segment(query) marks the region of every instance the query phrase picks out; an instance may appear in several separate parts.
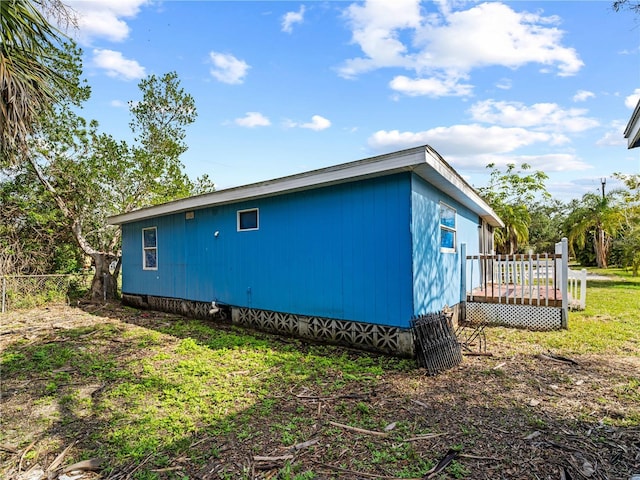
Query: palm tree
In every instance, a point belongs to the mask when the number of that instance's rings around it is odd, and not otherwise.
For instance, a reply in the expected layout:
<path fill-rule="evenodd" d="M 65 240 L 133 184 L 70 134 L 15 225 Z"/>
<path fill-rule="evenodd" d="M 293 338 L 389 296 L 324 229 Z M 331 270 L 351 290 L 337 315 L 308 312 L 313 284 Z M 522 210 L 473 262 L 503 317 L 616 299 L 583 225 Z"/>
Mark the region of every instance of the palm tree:
<path fill-rule="evenodd" d="M 498 253 L 502 253 L 513 254 L 517 252 L 519 245 L 527 244 L 529 237 L 529 226 L 531 219 L 527 207 L 522 204 L 502 204 L 494 207 L 494 209 L 505 225 L 505 228 L 496 228 L 494 231 L 494 239 Z"/>
<path fill-rule="evenodd" d="M 60 98 L 60 93 L 67 88 L 67 80 L 56 70 L 56 64 L 61 54 L 60 46 L 66 37 L 62 32 L 49 23 L 43 12 L 47 12 L 57 17 L 58 21 L 73 23 L 73 18 L 60 0 L 1 0 L 0 5 L 0 165 L 15 163 L 18 156 L 25 152 L 27 137 L 32 133 L 38 117 Z"/>
<path fill-rule="evenodd" d="M 616 201 L 620 192 L 612 191 L 605 195 L 590 193 L 583 195 L 580 206 L 572 212 L 567 219 L 569 243 L 573 251 L 573 245 L 583 248 L 587 239 L 592 237 L 597 267 L 608 268 L 608 257 L 613 240 L 619 231 L 623 223 L 623 213 Z"/>
<path fill-rule="evenodd" d="M 488 164 L 487 168 L 491 169 L 489 184 L 487 186 L 478 188 L 478 192 L 493 209 L 503 221 L 506 227 L 494 229 L 494 238 L 497 253 L 515 254 L 520 246 L 527 243 L 529 238 L 529 226 L 531 222 L 528 206 L 541 197 L 543 199 L 550 198 L 543 182 L 548 178 L 544 172 L 540 171 L 529 173 L 530 165 L 523 163 L 518 171 L 515 164 L 508 164 L 503 172 L 493 164 Z"/>

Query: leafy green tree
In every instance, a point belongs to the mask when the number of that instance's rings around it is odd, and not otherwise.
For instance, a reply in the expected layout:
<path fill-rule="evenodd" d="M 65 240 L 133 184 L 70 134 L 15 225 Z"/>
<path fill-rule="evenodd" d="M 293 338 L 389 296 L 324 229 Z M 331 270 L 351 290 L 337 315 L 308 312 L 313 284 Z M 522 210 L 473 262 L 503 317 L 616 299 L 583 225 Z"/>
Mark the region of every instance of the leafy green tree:
<path fill-rule="evenodd" d="M 75 240 L 84 253 L 92 259 L 95 269 L 91 292 L 93 298 L 115 298 L 120 265 L 120 228 L 106 224 L 106 217 L 190 195 L 196 187 L 184 172 L 179 156 L 186 151 L 185 128 L 196 119 L 195 100 L 181 88 L 177 73 L 168 73 L 159 78 L 153 75 L 139 82 L 142 98 L 137 102 L 130 102 L 132 116 L 131 127 L 136 136 L 135 142 L 131 145 L 98 131 L 97 121 L 88 122 L 77 114 L 77 108 L 89 97 L 90 91 L 80 80 L 80 50 L 72 49 L 67 53 L 65 69 L 74 79 L 74 88 L 69 91 L 69 95 L 57 103 L 52 114 L 41 118 L 38 129 L 31 142 L 28 163 L 63 216 Z M 200 179 L 198 188 L 212 190 L 213 186 L 207 179 Z"/>
<path fill-rule="evenodd" d="M 621 231 L 617 238 L 614 240 L 612 249 L 617 250 L 619 254 L 618 262 L 624 267 L 631 267 L 633 276 L 637 276 L 640 272 L 640 174 L 620 174 L 618 173 L 613 175 L 625 184 L 626 190 L 622 192 L 622 209 L 623 223 Z"/>
<path fill-rule="evenodd" d="M 625 10 L 629 10 L 636 14 L 640 14 L 640 1 L 634 0 L 615 0 L 612 5 L 613 9 L 617 12 Z"/>
<path fill-rule="evenodd" d="M 65 77 L 58 69 L 59 57 L 63 52 L 61 46 L 67 38 L 62 32 L 50 24 L 43 12 L 54 15 L 59 22 L 74 22 L 73 16 L 60 0 L 1 0 L 0 5 L 0 165 L 4 166 L 18 162 L 18 157 L 25 152 L 28 138 L 32 133 L 38 119 L 62 96 L 69 86 Z"/>
<path fill-rule="evenodd" d="M 531 166 L 525 163 L 517 171 L 515 164 L 508 164 L 504 172 L 493 164 L 489 164 L 487 168 L 491 169 L 489 184 L 478 189 L 478 191 L 504 222 L 506 227 L 494 229 L 494 241 L 498 252 L 512 254 L 518 252 L 518 247 L 526 244 L 529 239 L 529 228 L 531 221 L 529 206 L 540 196 L 545 199 L 551 198 L 544 183 L 548 176 L 542 171 L 529 172 Z"/>
<path fill-rule="evenodd" d="M 570 247 L 574 253 L 574 246 L 584 247 L 587 239 L 592 239 L 596 265 L 601 268 L 608 268 L 608 259 L 613 240 L 622 229 L 624 219 L 619 200 L 621 192 L 617 190 L 613 190 L 605 195 L 590 193 L 584 195 L 576 208 L 567 216 L 566 227 Z"/>
<path fill-rule="evenodd" d="M 545 201 L 535 202 L 528 207 L 530 217 L 528 246 L 536 253 L 555 253 L 555 244 L 560 241 L 563 235 L 563 227 L 568 211 L 567 205 L 556 199 L 548 199 Z"/>
<path fill-rule="evenodd" d="M 587 237 L 585 240 L 584 245 L 579 246 L 572 242 L 569 246 L 570 253 L 581 266 L 596 266 L 594 247 L 593 249 L 593 237 L 591 233 L 587 233 Z M 567 213 L 563 220 L 562 227 L 563 236 L 569 238 L 569 233 L 573 225 L 571 216 L 573 212 L 582 208 L 583 206 L 581 199 L 574 198 L 567 203 Z"/>
<path fill-rule="evenodd" d="M 0 258 L 0 275 L 22 274 L 69 273 L 79 270 L 82 266 L 82 256 L 73 239 L 70 232 L 65 226 L 64 219 L 59 211 L 51 208 L 42 186 L 33 172 L 25 169 L 6 171 L 0 182 Z"/>

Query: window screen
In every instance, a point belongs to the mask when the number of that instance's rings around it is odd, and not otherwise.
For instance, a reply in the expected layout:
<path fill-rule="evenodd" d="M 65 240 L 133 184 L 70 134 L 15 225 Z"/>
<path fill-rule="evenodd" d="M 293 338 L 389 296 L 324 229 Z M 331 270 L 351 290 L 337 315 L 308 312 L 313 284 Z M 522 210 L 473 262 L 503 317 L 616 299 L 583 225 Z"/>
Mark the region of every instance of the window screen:
<path fill-rule="evenodd" d="M 237 216 L 237 231 L 252 230 L 257 230 L 259 227 L 259 216 L 258 209 L 251 209 L 249 210 L 244 210 L 238 211 Z"/>
<path fill-rule="evenodd" d="M 157 227 L 152 227 L 150 228 L 146 228 L 142 230 L 143 250 L 143 269 L 148 270 L 157 270 Z"/>
<path fill-rule="evenodd" d="M 441 251 L 455 252 L 456 242 L 456 211 L 452 208 L 445 204 L 441 203 L 440 206 L 440 231 L 441 237 L 440 241 Z"/>

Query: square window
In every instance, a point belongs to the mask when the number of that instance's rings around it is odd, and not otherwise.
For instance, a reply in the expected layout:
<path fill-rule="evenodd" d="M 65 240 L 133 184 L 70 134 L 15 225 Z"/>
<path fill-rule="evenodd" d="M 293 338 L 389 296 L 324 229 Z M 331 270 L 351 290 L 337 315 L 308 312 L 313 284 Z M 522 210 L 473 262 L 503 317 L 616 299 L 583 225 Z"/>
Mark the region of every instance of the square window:
<path fill-rule="evenodd" d="M 144 248 L 156 248 L 156 236 L 157 232 L 155 227 L 143 229 L 143 244 Z"/>
<path fill-rule="evenodd" d="M 452 208 L 445 204 L 440 203 L 440 236 L 441 234 L 440 243 L 441 251 L 446 252 L 456 252 L 456 211 Z"/>
<path fill-rule="evenodd" d="M 142 229 L 143 255 L 143 270 L 157 270 L 157 227 L 151 227 Z"/>
<path fill-rule="evenodd" d="M 455 249 L 455 232 L 450 230 L 442 229 L 441 232 L 441 249 Z"/>
<path fill-rule="evenodd" d="M 145 249 L 144 255 L 145 261 L 144 269 L 157 269 L 157 250 L 155 249 Z"/>
<path fill-rule="evenodd" d="M 440 207 L 440 222 L 442 226 L 448 227 L 455 230 L 455 217 L 456 211 L 446 206 L 441 204 Z"/>
<path fill-rule="evenodd" d="M 259 227 L 259 216 L 258 209 L 251 209 L 247 210 L 242 210 L 237 212 L 237 231 L 253 230 L 257 230 Z"/>

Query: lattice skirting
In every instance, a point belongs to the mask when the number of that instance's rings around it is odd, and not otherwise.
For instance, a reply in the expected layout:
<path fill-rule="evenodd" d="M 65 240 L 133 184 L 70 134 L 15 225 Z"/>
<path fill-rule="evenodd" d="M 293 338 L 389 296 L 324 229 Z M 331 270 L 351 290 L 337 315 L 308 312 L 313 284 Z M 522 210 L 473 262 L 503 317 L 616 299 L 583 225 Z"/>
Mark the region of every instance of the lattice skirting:
<path fill-rule="evenodd" d="M 319 317 L 315 317 L 238 307 L 223 308 L 215 315 L 210 314 L 211 306 L 210 302 L 200 302 L 173 298 L 128 294 L 122 293 L 122 303 L 137 308 L 169 312 L 193 318 L 209 319 L 213 318 L 227 320 L 230 316 L 233 323 L 240 325 L 276 333 L 297 336 L 323 342 L 350 346 L 367 350 L 408 357 L 414 357 L 414 346 L 411 330 L 387 326 Z"/>
<path fill-rule="evenodd" d="M 318 317 L 297 315 L 247 308 L 239 308 L 231 307 L 232 323 L 277 333 L 283 333 L 324 342 L 351 346 L 368 350 L 409 357 L 413 357 L 414 353 L 412 334 L 410 330 L 387 326 Z"/>
<path fill-rule="evenodd" d="M 173 313 L 192 318 L 226 320 L 229 316 L 228 309 L 222 308 L 215 314 L 211 314 L 211 303 L 172 298 L 141 295 L 123 294 L 122 295 L 122 302 L 127 305 L 143 309 L 148 309 Z"/>
<path fill-rule="evenodd" d="M 547 307 L 523 305 L 485 303 L 473 302 L 466 302 L 466 319 L 470 322 L 513 327 L 525 328 L 533 330 L 558 330 L 563 328 L 562 308 L 556 307 Z"/>

